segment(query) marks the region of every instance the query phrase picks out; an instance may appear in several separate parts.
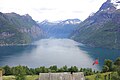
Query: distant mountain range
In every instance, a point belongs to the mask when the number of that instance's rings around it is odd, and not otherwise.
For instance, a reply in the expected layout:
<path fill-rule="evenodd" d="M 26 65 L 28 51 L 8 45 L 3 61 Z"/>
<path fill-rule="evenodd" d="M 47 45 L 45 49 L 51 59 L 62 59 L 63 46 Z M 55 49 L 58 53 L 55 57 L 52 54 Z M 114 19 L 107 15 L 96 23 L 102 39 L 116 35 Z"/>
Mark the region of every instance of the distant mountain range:
<path fill-rule="evenodd" d="M 103 3 L 99 10 L 95 13 L 90 16 L 84 21 L 80 24 L 78 28 L 71 34 L 72 36 L 71 38 L 77 41 L 88 45 L 91 46 L 97 47 L 112 48 L 120 49 L 120 1 L 116 0 L 108 0 L 104 3 Z"/>
<path fill-rule="evenodd" d="M 44 30 L 42 31 L 46 32 L 48 38 L 68 38 L 70 34 L 75 30 L 73 29 L 76 29 L 81 22 L 79 19 L 67 19 L 67 20 L 52 22 L 50 22 L 46 20 L 40 23 L 39 22 L 39 26 Z"/>
<path fill-rule="evenodd" d="M 26 44 L 30 43 L 35 40 L 43 38 L 45 36 L 44 33 L 37 23 L 27 14 L 22 16 L 18 14 L 14 13 L 1 13 L 0 11 L 0 45 L 11 45 L 22 44 Z"/>
<path fill-rule="evenodd" d="M 37 22 L 33 20 L 31 16 L 27 14 L 25 15 L 21 15 L 14 13 L 4 13 L 0 12 L 0 46 L 9 45 L 28 44 L 36 40 L 42 39 L 44 38 L 48 38 L 52 37 L 57 38 L 67 38 L 79 24 L 81 21 L 78 19 L 70 19 L 62 21 L 50 22 L 46 20 L 40 23 L 37 23 Z"/>

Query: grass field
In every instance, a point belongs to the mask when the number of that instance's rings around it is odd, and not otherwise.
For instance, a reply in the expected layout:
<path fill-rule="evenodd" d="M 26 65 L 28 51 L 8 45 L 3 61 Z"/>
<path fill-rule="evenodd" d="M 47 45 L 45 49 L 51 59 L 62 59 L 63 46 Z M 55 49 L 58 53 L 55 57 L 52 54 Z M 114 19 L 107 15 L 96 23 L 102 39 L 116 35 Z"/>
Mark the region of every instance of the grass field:
<path fill-rule="evenodd" d="M 34 80 L 39 78 L 39 76 L 37 75 L 27 75 L 26 78 L 26 80 Z M 15 80 L 15 76 L 3 76 L 3 80 Z"/>
<path fill-rule="evenodd" d="M 92 80 L 96 80 L 95 77 L 96 79 L 96 75 L 97 76 L 100 78 L 98 79 L 97 80 L 104 80 L 104 76 L 110 74 L 110 72 L 106 72 L 108 73 L 97 74 L 88 76 L 85 76 L 86 80 Z M 27 75 L 26 78 L 26 80 L 34 80 L 39 78 L 39 75 Z M 15 76 L 3 76 L 3 80 L 15 80 Z"/>
<path fill-rule="evenodd" d="M 87 76 L 86 77 L 87 80 L 104 80 L 104 76 L 110 74 L 112 72 L 106 72 L 108 73 L 104 73 L 100 74 L 101 73 L 98 74 Z M 96 76 L 100 77 L 98 78 L 100 79 L 96 79 Z M 107 78 L 108 80 L 108 77 Z"/>

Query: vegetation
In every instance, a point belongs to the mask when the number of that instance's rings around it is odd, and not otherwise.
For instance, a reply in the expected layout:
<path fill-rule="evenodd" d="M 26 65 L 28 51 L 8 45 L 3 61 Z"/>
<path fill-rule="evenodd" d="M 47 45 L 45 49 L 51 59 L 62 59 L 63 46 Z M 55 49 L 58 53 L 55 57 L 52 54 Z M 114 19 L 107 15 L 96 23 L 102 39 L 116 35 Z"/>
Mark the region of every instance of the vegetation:
<path fill-rule="evenodd" d="M 66 65 L 60 68 L 59 68 L 55 65 L 51 66 L 48 68 L 47 68 L 43 66 L 42 66 L 38 68 L 28 68 L 27 66 L 23 66 L 19 65 L 20 66 L 11 67 L 7 65 L 2 67 L 3 68 L 5 73 L 4 74 L 5 76 L 12 75 L 19 76 L 20 75 L 24 76 L 22 75 L 39 75 L 39 73 L 45 73 L 52 72 L 50 73 L 64 72 L 84 72 L 85 75 L 92 75 L 96 73 L 98 73 L 98 71 L 92 71 L 92 69 L 90 68 L 86 68 L 88 69 L 84 68 L 80 68 L 80 70 L 78 67 L 74 66 L 72 66 L 68 68 Z"/>
<path fill-rule="evenodd" d="M 98 73 L 93 75 L 85 76 L 86 80 L 104 80 L 104 76 L 107 75 L 112 74 L 109 72 L 105 72 L 107 73 Z"/>
<path fill-rule="evenodd" d="M 85 77 L 86 75 L 86 80 L 102 80 L 107 79 L 116 80 L 120 80 L 120 57 L 116 59 L 114 63 L 113 61 L 108 59 L 106 60 L 105 60 L 102 71 L 101 72 L 99 71 L 94 71 L 90 68 L 81 68 L 79 69 L 78 67 L 74 66 L 69 67 L 69 69 L 66 65 L 64 66 L 59 68 L 55 65 L 51 66 L 47 68 L 48 67 L 43 66 L 36 68 L 28 68 L 27 66 L 23 66 L 19 65 L 20 66 L 11 67 L 7 65 L 0 68 L 2 69 L 5 76 L 4 75 L 4 80 L 32 80 L 34 77 L 34 79 L 36 78 L 37 80 L 39 73 L 45 73 L 52 72 L 50 73 L 65 72 L 84 72 Z M 15 76 L 12 76 L 13 75 Z"/>
<path fill-rule="evenodd" d="M 23 44 L 27 44 L 31 42 L 36 39 L 43 37 L 42 31 L 41 29 L 33 19 L 28 15 L 24 15 L 22 16 L 18 14 L 14 13 L 1 13 L 0 11 L 0 45 L 10 45 Z"/>
<path fill-rule="evenodd" d="M 90 16 L 84 21 L 79 25 L 78 29 L 75 30 L 75 33 L 74 31 L 72 35 L 72 39 L 73 39 L 79 42 L 86 44 L 90 46 L 96 47 L 111 48 L 120 49 L 120 34 L 119 36 L 120 32 L 119 28 L 120 22 L 120 10 L 113 10 L 113 12 L 111 12 L 108 10 L 105 9 L 107 8 L 102 7 L 92 16 Z M 104 5 L 103 3 L 103 5 L 110 9 L 110 8 L 115 6 L 111 5 L 107 0 Z"/>
<path fill-rule="evenodd" d="M 39 78 L 39 76 L 37 75 L 27 75 L 25 78 L 25 80 L 35 80 Z M 16 80 L 15 76 L 11 76 L 13 75 L 9 76 L 3 76 L 3 80 Z"/>
<path fill-rule="evenodd" d="M 86 75 L 86 80 L 120 80 L 120 56 L 119 59 L 118 57 L 114 63 L 113 61 L 108 59 L 109 60 L 105 60 L 102 71 L 99 73 L 93 75 L 87 76 Z"/>

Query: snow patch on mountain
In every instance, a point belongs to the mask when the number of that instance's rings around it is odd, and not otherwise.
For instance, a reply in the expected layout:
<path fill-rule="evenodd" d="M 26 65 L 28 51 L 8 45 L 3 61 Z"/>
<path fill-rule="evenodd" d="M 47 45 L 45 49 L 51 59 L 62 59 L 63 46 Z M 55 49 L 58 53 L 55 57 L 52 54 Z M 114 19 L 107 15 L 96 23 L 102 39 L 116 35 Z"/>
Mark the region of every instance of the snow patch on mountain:
<path fill-rule="evenodd" d="M 48 25 L 46 24 L 52 25 L 61 24 L 66 25 L 67 24 L 71 24 L 75 25 L 76 24 L 80 24 L 81 22 L 81 20 L 77 19 L 68 19 L 66 20 L 65 20 L 61 21 L 63 20 L 51 22 L 47 20 L 42 21 L 40 24 L 43 24 L 46 25 L 44 24 Z"/>
<path fill-rule="evenodd" d="M 120 0 L 111 0 L 111 4 L 112 2 L 116 8 L 116 9 L 120 9 Z"/>

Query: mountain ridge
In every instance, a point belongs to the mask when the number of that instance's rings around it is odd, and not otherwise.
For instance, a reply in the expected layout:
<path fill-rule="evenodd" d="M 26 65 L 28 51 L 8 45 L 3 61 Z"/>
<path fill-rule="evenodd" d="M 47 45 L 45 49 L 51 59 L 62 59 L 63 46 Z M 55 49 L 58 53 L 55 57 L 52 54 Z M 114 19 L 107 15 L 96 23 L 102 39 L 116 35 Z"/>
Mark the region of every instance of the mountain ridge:
<path fill-rule="evenodd" d="M 82 22 L 78 19 L 69 19 L 65 20 L 52 22 L 47 21 L 49 20 L 44 20 L 43 22 L 39 23 L 39 27 L 40 25 L 41 27 L 42 28 L 45 33 L 46 31 L 46 33 L 48 36 L 48 38 L 52 37 L 57 38 L 68 38 L 68 36 L 72 33 L 70 32 L 74 32 L 72 31 Z"/>
<path fill-rule="evenodd" d="M 120 41 L 119 42 L 120 38 L 119 34 L 120 30 L 119 32 L 120 29 L 119 27 L 120 21 L 120 9 L 118 9 L 113 5 L 115 4 L 111 3 L 111 0 L 107 0 L 106 2 L 102 4 L 102 5 L 96 13 L 95 13 L 91 16 L 90 16 L 80 24 L 78 28 L 74 31 L 75 32 L 70 35 L 72 35 L 71 38 L 77 41 L 85 44 L 90 46 L 97 47 L 110 48 L 114 48 L 119 49 L 120 47 L 119 45 Z"/>
<path fill-rule="evenodd" d="M 21 15 L 14 13 L 4 13 L 0 12 L 0 37 L 1 35 L 0 40 L 0 45 L 9 45 L 24 44 L 28 44 L 35 40 L 36 40 L 39 38 L 45 37 L 44 36 L 43 32 L 44 33 L 37 23 L 32 19 L 32 17 L 27 14 L 25 15 Z"/>

